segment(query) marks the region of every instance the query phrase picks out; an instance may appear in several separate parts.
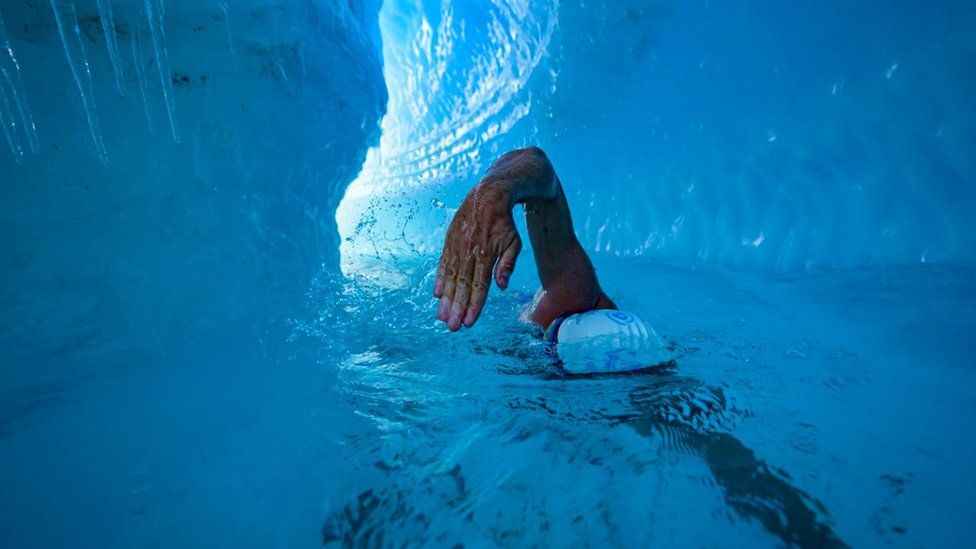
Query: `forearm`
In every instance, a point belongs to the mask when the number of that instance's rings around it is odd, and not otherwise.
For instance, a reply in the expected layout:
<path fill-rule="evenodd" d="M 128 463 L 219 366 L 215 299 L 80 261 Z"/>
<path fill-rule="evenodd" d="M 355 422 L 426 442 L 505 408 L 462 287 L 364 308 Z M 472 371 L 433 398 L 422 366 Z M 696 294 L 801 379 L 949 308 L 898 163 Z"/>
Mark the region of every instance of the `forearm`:
<path fill-rule="evenodd" d="M 552 165 L 544 153 L 536 147 L 530 147 L 509 152 L 501 156 L 488 170 L 477 186 L 504 190 L 511 207 L 520 203 L 524 204 L 533 201 L 551 201 L 557 198 L 559 184 Z"/>
<path fill-rule="evenodd" d="M 586 257 L 575 235 L 567 201 L 559 180 L 552 165 L 544 153 L 539 148 L 531 147 L 506 153 L 495 162 L 478 185 L 481 192 L 495 195 L 494 200 L 504 201 L 511 210 L 517 204 L 523 204 L 531 242 L 543 284 L 556 273 L 567 259 L 580 255 Z"/>
<path fill-rule="evenodd" d="M 532 321 L 546 327 L 560 314 L 585 311 L 595 308 L 614 308 L 613 304 L 600 290 L 592 265 L 575 236 L 568 205 L 559 180 L 546 155 L 538 148 L 530 147 L 505 154 L 493 164 L 484 177 L 459 206 L 447 230 L 434 284 L 434 296 L 440 299 L 436 316 L 453 331 L 474 325 L 482 311 L 492 276 L 500 289 L 506 289 L 522 246 L 512 215 L 515 204 L 524 204 L 529 232 L 540 278 L 545 294 L 531 314 Z"/>
<path fill-rule="evenodd" d="M 489 169 L 479 186 L 490 192 L 501 192 L 500 200 L 506 200 L 510 208 L 519 203 L 524 204 L 527 225 L 541 285 L 549 295 L 538 311 L 535 319 L 545 326 L 552 317 L 567 311 L 589 310 L 595 306 L 602 294 L 591 262 L 575 235 L 570 210 L 558 176 L 545 154 L 536 147 L 514 151 L 503 156 Z"/>

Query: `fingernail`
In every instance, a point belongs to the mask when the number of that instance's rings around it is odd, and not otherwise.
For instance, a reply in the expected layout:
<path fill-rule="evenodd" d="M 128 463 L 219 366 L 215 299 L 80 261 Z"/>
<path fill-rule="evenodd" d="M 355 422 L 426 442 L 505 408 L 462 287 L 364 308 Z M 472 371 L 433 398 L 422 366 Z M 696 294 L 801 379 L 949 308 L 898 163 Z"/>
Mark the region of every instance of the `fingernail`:
<path fill-rule="evenodd" d="M 457 330 L 460 326 L 462 322 L 462 311 L 459 307 L 455 306 L 451 309 L 448 323 L 449 327 L 452 331 Z"/>
<path fill-rule="evenodd" d="M 463 323 L 466 327 L 471 327 L 475 320 L 475 311 L 469 308 L 466 313 L 464 318 Z"/>
<path fill-rule="evenodd" d="M 442 297 L 445 284 L 443 280 L 436 280 L 434 288 L 434 295 L 437 297 Z"/>
<path fill-rule="evenodd" d="M 446 321 L 450 303 L 446 296 L 441 298 L 439 306 L 437 312 L 437 318 L 442 321 Z"/>

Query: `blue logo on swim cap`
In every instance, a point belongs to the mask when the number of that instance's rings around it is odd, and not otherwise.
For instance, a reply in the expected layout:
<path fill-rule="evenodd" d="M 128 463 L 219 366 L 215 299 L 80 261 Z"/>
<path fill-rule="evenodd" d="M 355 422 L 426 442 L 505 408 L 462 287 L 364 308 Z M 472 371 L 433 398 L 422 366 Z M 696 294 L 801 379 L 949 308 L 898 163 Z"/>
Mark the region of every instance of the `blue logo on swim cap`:
<path fill-rule="evenodd" d="M 623 311 L 615 310 L 607 312 L 606 316 L 616 323 L 620 325 L 624 325 L 629 324 L 633 321 L 633 316 L 629 313 Z"/>

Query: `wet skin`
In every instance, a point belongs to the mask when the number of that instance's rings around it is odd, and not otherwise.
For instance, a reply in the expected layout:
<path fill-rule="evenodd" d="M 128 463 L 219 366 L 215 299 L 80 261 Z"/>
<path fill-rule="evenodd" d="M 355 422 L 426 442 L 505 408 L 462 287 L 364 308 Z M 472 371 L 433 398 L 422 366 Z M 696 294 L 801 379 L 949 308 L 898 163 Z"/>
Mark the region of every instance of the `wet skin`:
<path fill-rule="evenodd" d="M 434 288 L 434 295 L 440 299 L 437 316 L 452 331 L 474 325 L 482 311 L 492 279 L 502 291 L 507 288 L 522 246 L 521 238 L 515 226 L 512 210 L 517 204 L 524 204 L 529 235 L 544 295 L 528 316 L 533 322 L 544 327 L 562 314 L 617 307 L 602 291 L 592 264 L 575 235 L 568 205 L 561 183 L 550 161 L 540 148 L 530 147 L 509 152 L 499 158 L 463 201 L 447 231 Z"/>

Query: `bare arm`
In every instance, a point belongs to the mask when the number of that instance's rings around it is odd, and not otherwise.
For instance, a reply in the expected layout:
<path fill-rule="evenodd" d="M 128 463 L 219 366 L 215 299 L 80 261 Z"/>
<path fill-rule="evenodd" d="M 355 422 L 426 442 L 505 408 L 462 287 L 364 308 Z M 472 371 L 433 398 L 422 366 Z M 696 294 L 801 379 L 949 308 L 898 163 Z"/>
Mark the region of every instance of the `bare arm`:
<path fill-rule="evenodd" d="M 576 238 L 567 202 L 559 180 L 549 160 L 540 149 L 531 147 L 506 153 L 495 162 L 480 182 L 466 197 L 448 229 L 435 283 L 434 294 L 441 299 L 437 315 L 453 331 L 464 325 L 470 327 L 477 319 L 484 305 L 493 271 L 495 281 L 500 289 L 506 289 L 521 247 L 521 240 L 515 227 L 511 211 L 516 204 L 525 204 L 527 225 L 541 283 L 545 295 L 530 316 L 535 323 L 546 326 L 562 313 L 616 307 L 601 291 L 592 264 Z"/>

